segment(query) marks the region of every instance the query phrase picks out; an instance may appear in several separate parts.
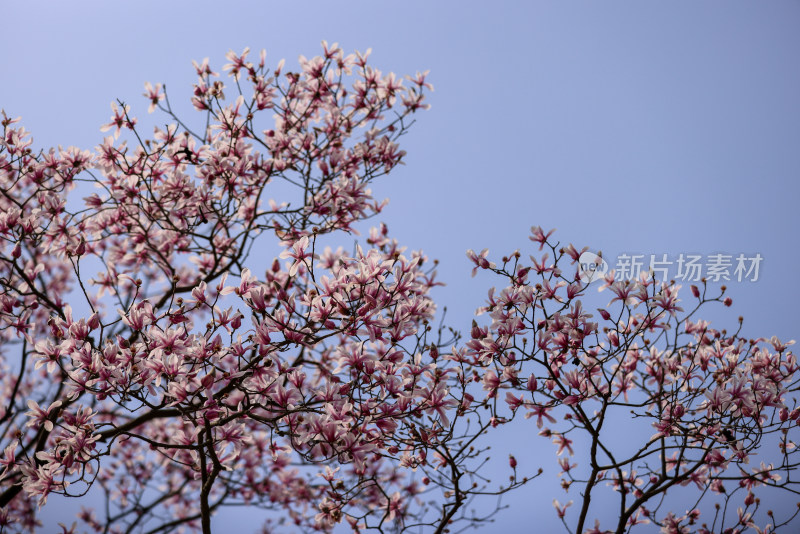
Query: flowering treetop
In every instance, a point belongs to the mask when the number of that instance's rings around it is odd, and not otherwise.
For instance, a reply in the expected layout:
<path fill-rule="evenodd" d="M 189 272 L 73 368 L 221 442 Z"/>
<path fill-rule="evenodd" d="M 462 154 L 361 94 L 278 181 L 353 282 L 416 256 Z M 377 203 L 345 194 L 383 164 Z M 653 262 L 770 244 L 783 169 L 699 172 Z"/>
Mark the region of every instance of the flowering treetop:
<path fill-rule="evenodd" d="M 496 265 L 485 252 L 468 254 L 476 266 L 502 277 L 507 287 L 489 292 L 487 325 L 474 323 L 465 344 L 456 331 L 434 325 L 435 262 L 398 244 L 382 223 L 349 252 L 325 244 L 383 210 L 368 186 L 404 160 L 397 143 L 425 104 L 426 73 L 402 79 L 370 67 L 367 54 L 347 54 L 323 42 L 322 56 L 299 59 L 300 72 L 268 68 L 263 51 L 256 63 L 244 52 L 227 54 L 227 83 L 204 61 L 197 64 L 192 103 L 206 123 L 198 130 L 175 116 L 163 85 L 145 84 L 150 113 L 160 109 L 171 121 L 146 137 L 127 103 L 113 103 L 108 137 L 92 152 L 73 147 L 36 151 L 26 130 L 3 114 L 0 148 L 0 385 L 0 532 L 32 532 L 50 493 L 78 496 L 99 488 L 107 503 L 102 513 L 85 507 L 79 514 L 81 527 L 98 532 L 211 531 L 212 514 L 226 505 L 265 509 L 265 532 L 289 522 L 299 530 L 331 531 L 340 523 L 355 532 L 429 528 L 442 533 L 459 523 L 479 525 L 497 510 L 478 515 L 469 504 L 525 485 L 542 471 L 517 476 L 518 461 L 511 456 L 509 481 L 493 485 L 482 473 L 487 449 L 480 438 L 523 413 L 555 445 L 564 489 L 579 486 L 580 511 L 553 503 L 569 532 L 592 532 L 592 496 L 608 491 L 619 498 L 619 522 L 601 527 L 622 533 L 640 523 L 654 522 L 665 532 L 683 532 L 699 520 L 699 507 L 678 515 L 658 504 L 670 488 L 694 485 L 701 496 L 716 495 L 727 506 L 712 517 L 706 529 L 763 527 L 754 493 L 759 485 L 798 491 L 790 476 L 797 463 L 791 430 L 797 427 L 797 361 L 786 345 L 775 339 L 748 340 L 714 329 L 694 316 L 703 304 L 724 300 L 692 287 L 697 306 L 685 313 L 675 285 L 605 278 L 614 300 L 598 311 L 602 325 L 580 303 L 588 289 L 577 273 L 578 250 L 551 242 L 551 235 L 534 226 L 531 239 L 549 250 L 526 265 L 517 251 Z M 619 454 L 607 444 L 604 424 L 619 409 L 651 422 L 653 434 L 632 454 Z M 779 462 L 752 469 L 744 466 L 773 434 Z M 589 452 L 581 459 L 573 435 L 588 435 Z M 778 519 L 766 513 L 767 531 L 794 518 L 791 512 Z M 732 484 L 745 493 L 737 516 L 726 509 L 738 496 Z M 263 242 L 272 236 L 281 253 L 269 258 Z M 86 194 L 86 183 L 95 187 L 77 208 L 69 193 Z"/>

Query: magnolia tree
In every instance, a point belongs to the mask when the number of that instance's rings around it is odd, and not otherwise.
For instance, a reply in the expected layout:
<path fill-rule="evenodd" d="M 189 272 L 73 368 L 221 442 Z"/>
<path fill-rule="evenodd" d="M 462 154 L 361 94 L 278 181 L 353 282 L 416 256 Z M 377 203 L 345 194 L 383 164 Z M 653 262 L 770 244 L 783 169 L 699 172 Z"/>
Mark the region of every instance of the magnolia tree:
<path fill-rule="evenodd" d="M 796 508 L 771 510 L 758 496 L 797 491 L 798 365 L 786 343 L 716 330 L 697 316 L 703 305 L 731 302 L 703 285 L 681 303 L 676 285 L 647 278 L 584 284 L 577 264 L 581 250 L 560 245 L 535 226 L 531 238 L 540 248 L 528 262 L 518 251 L 493 264 L 486 253 L 467 253 L 476 269 L 493 272 L 504 288 L 491 292 L 466 338 L 434 322 L 435 263 L 399 245 L 380 224 L 359 246 L 350 235 L 385 205 L 372 199 L 369 183 L 403 161 L 398 144 L 431 87 L 422 74 L 402 79 L 369 67 L 366 54 L 349 55 L 324 43 L 321 57 L 300 58 L 298 72 L 231 52 L 224 83 L 206 61 L 195 65 L 198 77 L 191 100 L 204 122 L 198 129 L 177 117 L 162 86 L 145 85 L 151 111 L 162 111 L 168 122 L 147 137 L 125 103 L 114 103 L 109 136 L 93 152 L 75 148 L 35 150 L 27 132 L 4 114 L 0 147 L 0 339 L 0 533 L 35 531 L 49 495 L 88 496 L 76 519 L 64 532 L 211 532 L 213 514 L 228 506 L 264 510 L 262 531 L 454 531 L 490 520 L 501 508 L 496 497 L 533 481 L 543 470 L 510 456 L 498 483 L 485 473 L 492 433 L 513 420 L 552 443 L 554 457 L 541 465 L 561 477 L 561 486 L 529 497 L 563 520 L 566 532 L 627 532 L 648 523 L 664 532 L 771 532 L 796 518 Z M 638 442 L 614 440 L 621 415 L 649 429 Z M 582 304 L 600 285 L 614 294 L 611 303 L 589 314 Z M 671 509 L 671 494 L 692 495 L 689 508 Z"/>

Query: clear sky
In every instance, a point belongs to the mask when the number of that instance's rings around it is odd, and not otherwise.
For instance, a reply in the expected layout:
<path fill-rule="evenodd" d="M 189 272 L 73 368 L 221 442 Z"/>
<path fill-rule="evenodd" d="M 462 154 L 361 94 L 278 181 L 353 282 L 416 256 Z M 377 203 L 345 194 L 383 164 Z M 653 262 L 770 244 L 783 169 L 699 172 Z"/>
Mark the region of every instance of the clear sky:
<path fill-rule="evenodd" d="M 762 255 L 758 282 L 728 282 L 734 307 L 711 315 L 729 327 L 743 314 L 747 336 L 798 338 L 800 231 L 800 1 L 578 1 L 569 2 L 365 2 L 98 2 L 5 2 L 0 11 L 0 105 L 10 116 L 20 116 L 38 146 L 69 145 L 91 148 L 103 140 L 99 128 L 109 120 L 109 103 L 118 97 L 132 105 L 136 114 L 146 116 L 143 82 L 166 82 L 172 101 L 187 102 L 195 76 L 190 60 L 209 57 L 219 71 L 228 49 L 267 49 L 269 62 L 319 54 L 321 39 L 340 43 L 346 51 L 373 49 L 372 62 L 379 69 L 404 74 L 431 69 L 431 107 L 400 143 L 408 153 L 406 165 L 372 186 L 375 197 L 392 199 L 382 218 L 401 242 L 441 260 L 440 276 L 449 285 L 436 291 L 454 326 L 465 328 L 494 280 L 479 276 L 472 280 L 465 250 L 488 247 L 497 257 L 517 249 L 534 252 L 528 237 L 531 224 L 558 229 L 558 239 L 602 251 L 612 265 L 620 254 L 669 255 Z M 532 509 L 545 521 L 554 517 L 547 488 L 540 485 L 521 491 L 497 522 L 510 533 L 533 520 Z M 533 429 L 515 434 L 521 446 L 537 447 Z M 541 441 L 543 465 L 553 470 L 552 451 Z"/>

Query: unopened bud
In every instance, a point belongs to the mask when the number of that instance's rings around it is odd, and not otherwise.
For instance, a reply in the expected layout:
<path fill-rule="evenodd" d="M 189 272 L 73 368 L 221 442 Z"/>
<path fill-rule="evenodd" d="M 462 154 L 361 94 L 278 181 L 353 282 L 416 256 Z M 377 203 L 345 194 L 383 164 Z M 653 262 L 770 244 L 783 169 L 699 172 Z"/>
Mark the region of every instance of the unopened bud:
<path fill-rule="evenodd" d="M 535 392 L 538 388 L 538 384 L 536 379 L 534 375 L 532 374 L 531 374 L 528 380 L 527 385 L 527 389 L 531 392 Z"/>

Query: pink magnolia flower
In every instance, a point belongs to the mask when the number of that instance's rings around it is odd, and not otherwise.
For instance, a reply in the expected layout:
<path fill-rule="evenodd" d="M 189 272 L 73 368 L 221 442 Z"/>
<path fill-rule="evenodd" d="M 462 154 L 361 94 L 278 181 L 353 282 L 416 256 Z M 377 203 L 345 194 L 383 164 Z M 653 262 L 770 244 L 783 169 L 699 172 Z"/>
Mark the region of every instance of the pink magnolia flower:
<path fill-rule="evenodd" d="M 573 504 L 572 500 L 568 501 L 565 505 L 561 505 L 558 500 L 554 499 L 553 501 L 553 505 L 559 518 L 563 519 L 566 515 L 567 508 Z"/>
<path fill-rule="evenodd" d="M 253 66 L 252 63 L 246 62 L 246 58 L 250 51 L 250 47 L 247 47 L 243 50 L 242 54 L 237 56 L 236 53 L 231 50 L 226 54 L 226 58 L 231 62 L 223 65 L 223 70 L 230 71 L 235 78 L 239 78 L 239 74 L 242 69 L 251 70 Z M 200 72 L 200 68 L 198 68 L 198 72 Z"/>
<path fill-rule="evenodd" d="M 489 252 L 489 249 L 483 249 L 480 254 L 476 254 L 473 250 L 469 249 L 466 253 L 469 259 L 474 262 L 476 266 L 472 269 L 472 276 L 474 277 L 479 269 L 493 269 L 497 266 L 493 263 L 488 261 L 486 258 Z"/>
<path fill-rule="evenodd" d="M 54 413 L 58 413 L 58 409 L 63 403 L 59 400 L 55 401 L 48 406 L 48 408 L 43 410 L 36 401 L 31 399 L 27 401 L 27 405 L 31 410 L 25 414 L 31 419 L 27 422 L 26 426 L 31 427 L 44 427 L 47 432 L 51 432 L 53 429 L 53 423 L 50 419 Z"/>
<path fill-rule="evenodd" d="M 555 231 L 555 229 L 551 229 L 551 230 L 545 234 L 541 227 L 537 226 L 532 226 L 530 240 L 540 244 L 539 250 L 542 250 L 545 244 L 549 238 Z"/>
<path fill-rule="evenodd" d="M 233 287 L 231 286 L 225 287 L 220 291 L 220 295 L 226 295 L 232 293 L 234 293 L 240 296 L 247 296 L 251 289 L 255 287 L 258 283 L 257 279 L 251 272 L 249 268 L 244 268 L 240 276 L 241 280 L 239 287 Z"/>
<path fill-rule="evenodd" d="M 150 82 L 145 82 L 145 91 L 144 96 L 150 100 L 150 104 L 148 108 L 148 113 L 152 113 L 156 108 L 160 101 L 166 98 L 162 91 L 162 84 L 158 82 L 154 88 Z"/>
<path fill-rule="evenodd" d="M 136 119 L 134 118 L 130 119 L 126 117 L 130 110 L 130 106 L 124 105 L 120 109 L 115 101 L 111 103 L 111 108 L 114 114 L 113 115 L 110 122 L 102 126 L 100 130 L 101 132 L 105 132 L 112 128 L 115 128 L 114 139 L 118 138 L 122 128 L 133 129 L 136 123 Z"/>
<path fill-rule="evenodd" d="M 304 236 L 292 244 L 291 248 L 284 251 L 278 256 L 282 259 L 289 258 L 295 259 L 289 270 L 289 276 L 294 276 L 297 272 L 300 266 L 303 265 L 308 266 L 305 260 L 312 257 L 312 254 L 306 252 L 309 242 L 308 236 Z"/>
<path fill-rule="evenodd" d="M 553 441 L 553 443 L 558 445 L 558 449 L 556 454 L 559 456 L 566 450 L 570 456 L 574 456 L 574 452 L 572 448 L 572 441 L 562 434 L 558 434 Z"/>
<path fill-rule="evenodd" d="M 549 415 L 548 412 L 553 408 L 545 405 L 534 404 L 526 415 L 525 419 L 536 416 L 537 418 L 537 428 L 543 428 L 543 420 L 547 419 L 551 424 L 556 422 L 556 419 Z"/>

